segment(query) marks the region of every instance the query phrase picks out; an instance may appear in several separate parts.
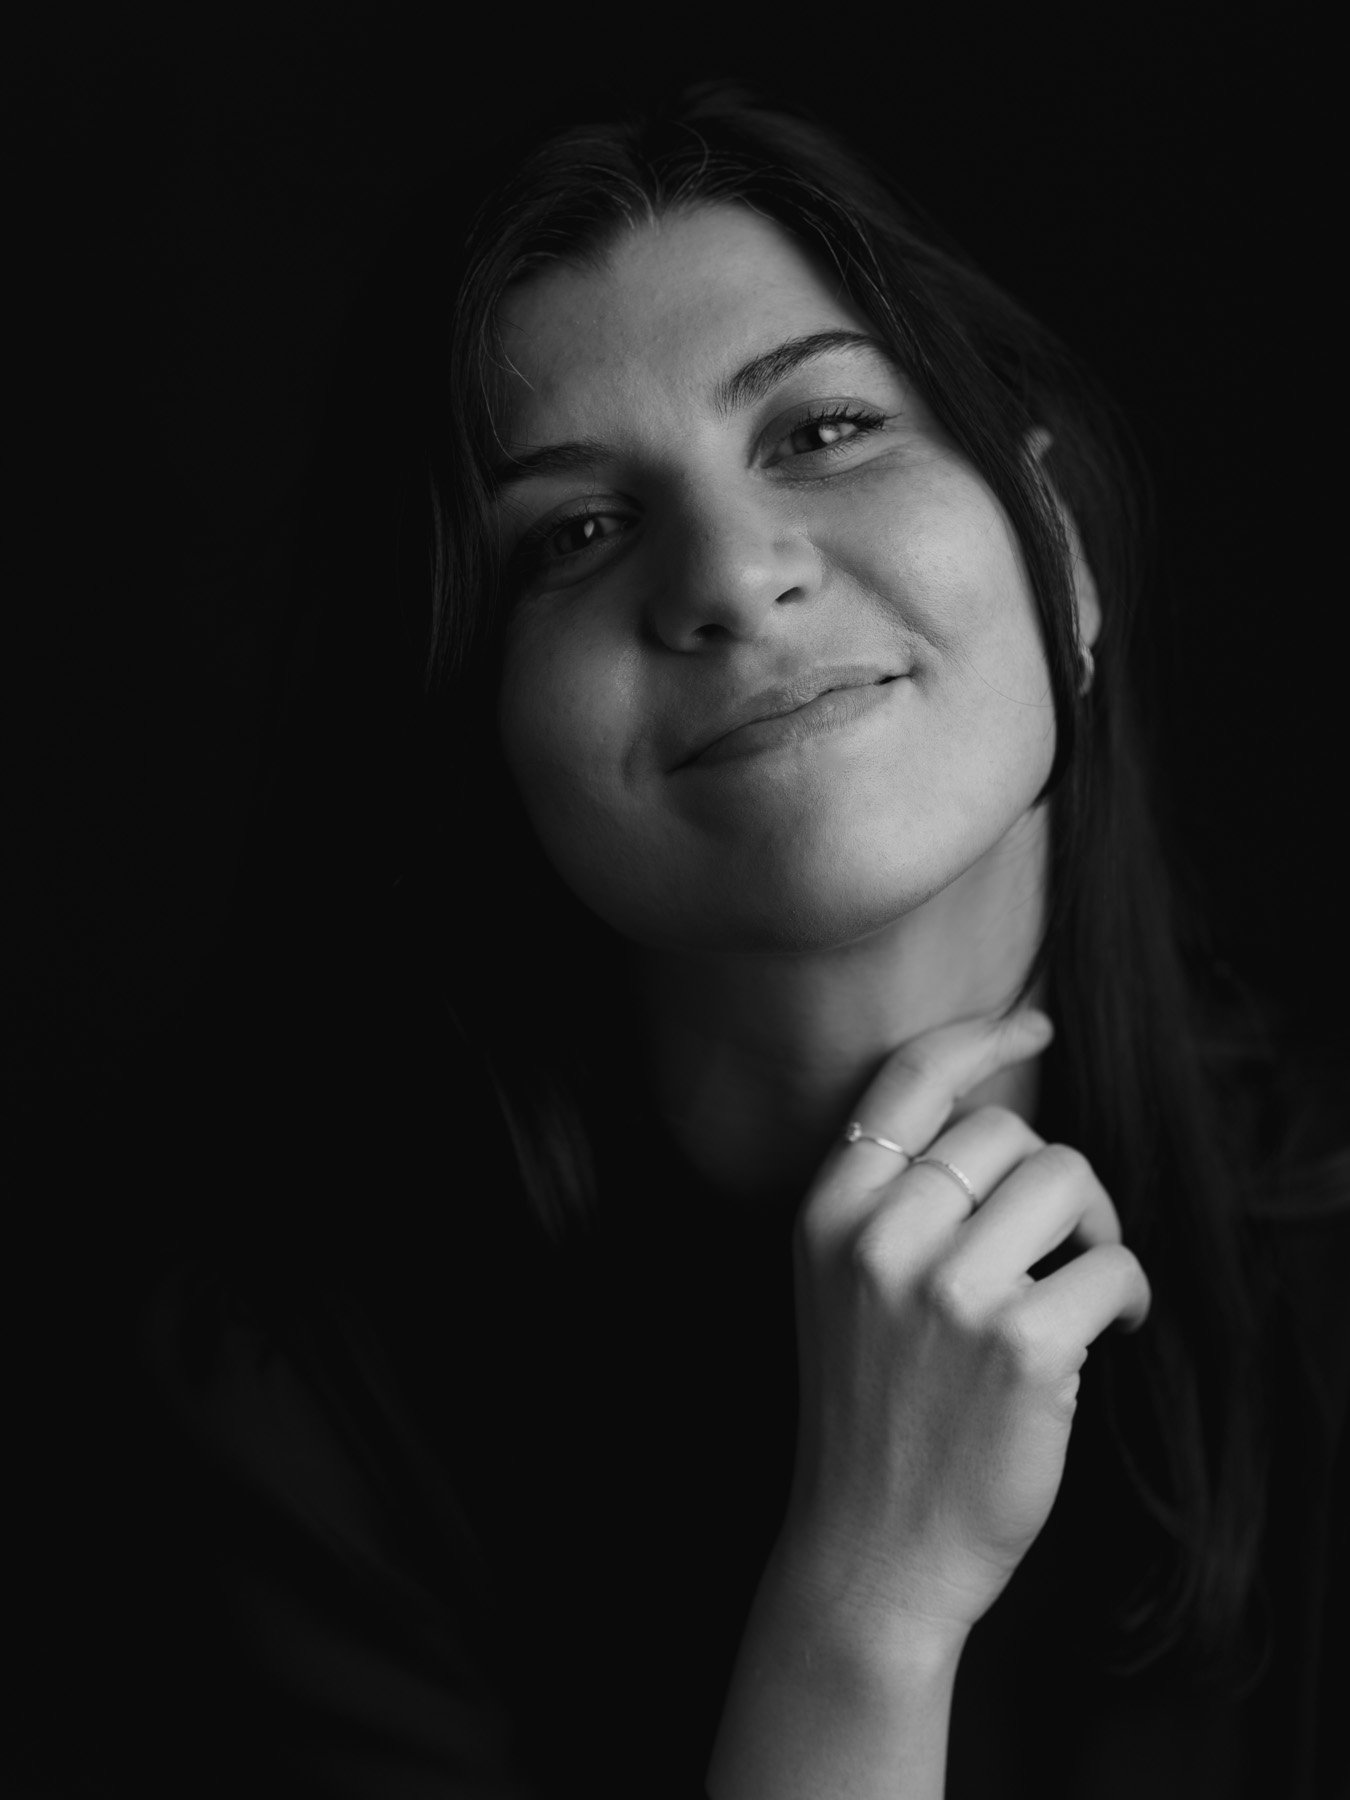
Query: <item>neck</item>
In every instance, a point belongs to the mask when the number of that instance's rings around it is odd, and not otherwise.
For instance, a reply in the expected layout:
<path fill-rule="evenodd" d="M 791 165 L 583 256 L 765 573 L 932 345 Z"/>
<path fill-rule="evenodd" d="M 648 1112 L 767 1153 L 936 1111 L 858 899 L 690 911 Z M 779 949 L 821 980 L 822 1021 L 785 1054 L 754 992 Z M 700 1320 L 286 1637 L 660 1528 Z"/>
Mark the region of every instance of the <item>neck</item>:
<path fill-rule="evenodd" d="M 907 1038 L 957 1018 L 996 1012 L 1014 998 L 1031 965 L 1043 929 L 1047 839 L 1044 808 L 1031 812 L 978 863 L 927 902 L 861 940 L 819 951 L 716 956 L 647 952 L 637 970 L 649 1076 L 661 1112 L 687 1159 L 717 1189 L 746 1203 L 765 1204 L 799 1198 L 884 1058 Z M 1033 1116 L 1039 1087 L 1035 1063 L 1002 1072 L 963 1098 L 958 1111 L 993 1102 Z"/>

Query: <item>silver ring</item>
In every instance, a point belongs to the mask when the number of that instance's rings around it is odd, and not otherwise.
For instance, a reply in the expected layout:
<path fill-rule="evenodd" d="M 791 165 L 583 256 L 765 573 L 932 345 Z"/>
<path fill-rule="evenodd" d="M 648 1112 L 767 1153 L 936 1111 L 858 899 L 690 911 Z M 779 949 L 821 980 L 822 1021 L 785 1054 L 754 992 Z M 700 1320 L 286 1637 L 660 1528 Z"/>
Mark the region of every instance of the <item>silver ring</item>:
<path fill-rule="evenodd" d="M 843 1141 L 850 1144 L 863 1140 L 870 1141 L 891 1152 L 899 1155 L 910 1161 L 912 1156 L 899 1144 L 888 1139 L 864 1131 L 859 1121 L 853 1121 L 846 1128 L 843 1134 Z"/>
<path fill-rule="evenodd" d="M 923 1163 L 939 1168 L 958 1183 L 972 1203 L 973 1207 L 978 1207 L 982 1202 L 967 1177 L 958 1168 L 942 1159 L 929 1156 L 922 1156 L 913 1160 L 911 1166 L 916 1167 Z"/>

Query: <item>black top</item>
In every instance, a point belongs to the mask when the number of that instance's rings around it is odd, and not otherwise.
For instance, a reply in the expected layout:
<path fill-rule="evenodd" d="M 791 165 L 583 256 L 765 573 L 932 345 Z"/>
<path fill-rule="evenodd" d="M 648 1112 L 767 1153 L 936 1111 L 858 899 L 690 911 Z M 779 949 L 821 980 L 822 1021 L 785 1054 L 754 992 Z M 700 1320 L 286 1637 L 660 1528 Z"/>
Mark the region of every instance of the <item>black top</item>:
<path fill-rule="evenodd" d="M 16 1794 L 469 1800 L 698 1794 L 744 1618 L 788 1494 L 796 1407 L 790 1212 L 757 1216 L 729 1207 L 694 1176 L 650 1116 L 603 1120 L 599 1213 L 592 1227 L 550 1245 L 503 1176 L 484 1094 L 461 1094 L 438 1161 L 403 1153 L 383 1122 L 360 1153 L 328 1154 L 291 1238 L 271 1226 L 338 1128 L 332 1118 L 287 1161 L 255 1142 L 224 1183 L 226 1206 L 256 1200 L 233 1248 L 183 1254 L 152 1286 L 139 1325 L 139 1375 L 105 1382 L 116 1416 L 105 1457 L 89 1451 L 63 1538 L 104 1574 L 47 1624 L 67 1688 L 45 1733 L 84 1777 L 44 1781 L 41 1749 Z M 951 1731 L 948 1800 L 1197 1800 L 1346 1800 L 1350 1773 L 1336 1670 L 1350 1665 L 1347 1420 L 1350 1397 L 1350 1193 L 1328 1192 L 1260 1226 L 1280 1301 L 1270 1321 L 1266 1365 L 1278 1400 L 1261 1592 L 1271 1645 L 1265 1676 L 1237 1700 L 1168 1663 L 1129 1679 L 1101 1667 L 1100 1592 L 1118 1557 L 1117 1478 L 1093 1429 L 1097 1351 L 1089 1356 L 1064 1485 L 1048 1524 L 1001 1597 L 973 1632 L 959 1670 Z M 347 1282 L 302 1281 L 313 1248 L 337 1234 L 348 1244 Z M 268 1284 L 269 1249 L 287 1244 L 289 1274 Z"/>
<path fill-rule="evenodd" d="M 512 1796 L 697 1794 L 750 1596 L 779 1523 L 790 1471 L 796 1398 L 789 1218 L 729 1214 L 648 1120 L 608 1148 L 598 1225 L 557 1250 L 475 1194 L 431 1199 L 448 1214 L 438 1256 L 384 1313 L 384 1379 L 435 1447 L 421 1475 L 400 1443 L 375 1436 L 368 1462 L 315 1386 L 336 1344 L 307 1326 L 299 1352 L 244 1284 L 198 1260 L 163 1282 L 146 1319 L 147 1366 L 185 1451 L 173 1478 L 185 1623 L 180 1654 L 199 1659 L 208 1715 L 229 1719 L 230 1750 L 214 1763 L 223 1792 L 255 1792 L 259 1769 L 271 1770 L 278 1792 L 401 1800 Z M 969 1642 L 958 1676 L 951 1735 L 948 1800 L 1235 1797 L 1350 1795 L 1343 1710 L 1334 1704 L 1331 1670 L 1349 1665 L 1346 1420 L 1350 1381 L 1350 1205 L 1332 1201 L 1267 1227 L 1267 1253 L 1284 1273 L 1267 1355 L 1280 1401 L 1262 1584 L 1271 1637 L 1268 1669 L 1250 1694 L 1235 1700 L 1168 1666 L 1126 1680 L 1096 1666 L 1093 1561 L 1113 1558 L 1112 1508 L 1083 1418 L 1094 1398 L 1086 1381 L 1066 1483 L 1046 1530 Z"/>

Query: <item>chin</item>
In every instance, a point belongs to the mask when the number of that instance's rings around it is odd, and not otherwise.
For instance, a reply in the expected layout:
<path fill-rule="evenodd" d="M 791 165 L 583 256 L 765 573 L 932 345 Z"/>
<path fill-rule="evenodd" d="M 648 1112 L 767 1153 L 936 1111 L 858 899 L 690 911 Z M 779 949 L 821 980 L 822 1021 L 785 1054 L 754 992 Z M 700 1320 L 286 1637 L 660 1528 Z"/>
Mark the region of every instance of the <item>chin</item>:
<path fill-rule="evenodd" d="M 801 955 L 839 950 L 862 943 L 918 909 L 1011 843 L 1017 820 L 972 808 L 960 832 L 952 833 L 949 807 L 886 821 L 880 809 L 835 819 L 825 828 L 819 818 L 799 815 L 792 825 L 761 829 L 752 839 L 701 845 L 692 855 L 688 843 L 610 841 L 606 858 L 561 871 L 581 900 L 623 938 L 656 951 L 716 955 Z"/>
<path fill-rule="evenodd" d="M 686 886 L 679 910 L 666 906 L 612 920 L 623 934 L 654 949 L 708 954 L 781 955 L 824 953 L 864 941 L 932 898 L 951 878 L 910 868 L 898 877 L 897 870 L 855 865 L 851 872 L 837 860 L 824 870 L 761 863 L 755 870 L 720 870 L 702 891 L 691 893 Z"/>

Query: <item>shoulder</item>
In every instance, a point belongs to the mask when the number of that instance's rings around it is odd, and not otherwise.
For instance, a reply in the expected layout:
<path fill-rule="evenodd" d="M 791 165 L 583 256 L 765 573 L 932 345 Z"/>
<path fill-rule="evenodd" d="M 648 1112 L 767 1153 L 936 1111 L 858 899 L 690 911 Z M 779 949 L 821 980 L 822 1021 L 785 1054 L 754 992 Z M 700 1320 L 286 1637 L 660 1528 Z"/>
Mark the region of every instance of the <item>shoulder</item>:
<path fill-rule="evenodd" d="M 338 1428 L 254 1301 L 222 1272 L 204 1261 L 184 1260 L 161 1276 L 148 1297 L 139 1322 L 138 1351 L 153 1393 L 169 1425 L 203 1463 L 247 1495 L 267 1501 L 296 1522 L 351 1544 L 369 1542 L 376 1526 L 371 1499 Z"/>
<path fill-rule="evenodd" d="M 246 1755 L 264 1754 L 312 1791 L 397 1796 L 428 1791 L 416 1770 L 436 1771 L 437 1791 L 458 1792 L 477 1775 L 486 1794 L 523 1795 L 507 1693 L 512 1681 L 496 1624 L 490 1578 L 448 1483 L 430 1530 L 423 1524 L 431 1497 L 403 1478 L 392 1410 L 383 1412 L 345 1368 L 339 1345 L 325 1373 L 326 1347 L 309 1357 L 300 1330 L 281 1328 L 255 1294 L 204 1260 L 178 1264 L 158 1279 L 140 1320 L 139 1353 L 167 1438 L 186 1451 L 187 1478 L 174 1484 L 171 1527 L 190 1545 L 183 1565 L 199 1594 L 190 1630 L 207 1641 L 201 1663 L 240 1709 L 230 1724 Z M 353 1770 L 351 1746 L 360 1741 L 362 1774 Z"/>
<path fill-rule="evenodd" d="M 336 1564 L 385 1600 L 423 1610 L 431 1590 L 460 1604 L 481 1601 L 486 1578 L 477 1536 L 468 1520 L 453 1468 L 445 1457 L 473 1370 L 438 1365 L 437 1389 L 446 1423 L 445 1439 L 432 1442 L 409 1392 L 406 1372 L 358 1299 L 321 1288 L 274 1292 L 204 1258 L 184 1259 L 160 1277 L 141 1313 L 138 1347 L 141 1363 L 168 1433 L 189 1448 L 214 1505 L 222 1503 L 231 1518 Z"/>

